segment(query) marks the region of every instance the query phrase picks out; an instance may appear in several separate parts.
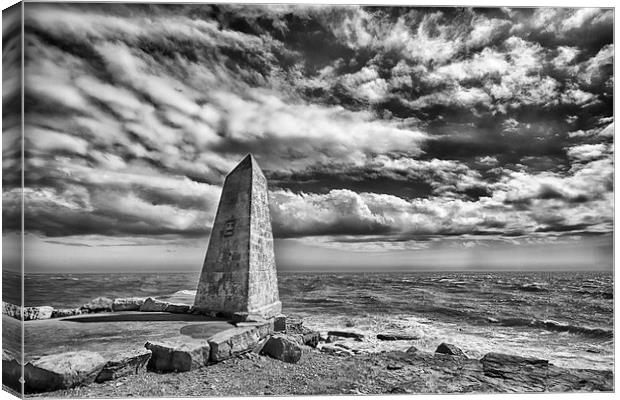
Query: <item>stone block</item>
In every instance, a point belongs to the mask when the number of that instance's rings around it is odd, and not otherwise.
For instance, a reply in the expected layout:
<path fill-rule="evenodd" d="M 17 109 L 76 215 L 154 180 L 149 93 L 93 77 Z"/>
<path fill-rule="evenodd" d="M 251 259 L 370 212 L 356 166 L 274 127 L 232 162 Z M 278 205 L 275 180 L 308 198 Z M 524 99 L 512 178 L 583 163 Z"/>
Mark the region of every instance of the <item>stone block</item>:
<path fill-rule="evenodd" d="M 140 311 L 143 312 L 162 312 L 166 310 L 166 309 L 169 305 L 169 303 L 149 297 L 144 302 L 140 307 Z"/>
<path fill-rule="evenodd" d="M 145 303 L 146 298 L 142 297 L 131 297 L 127 298 L 118 298 L 114 299 L 112 307 L 113 311 L 139 311 L 141 306 Z"/>
<path fill-rule="evenodd" d="M 274 331 L 278 332 L 282 332 L 286 331 L 286 316 L 281 314 L 280 315 L 276 315 L 274 319 Z"/>
<path fill-rule="evenodd" d="M 21 307 L 18 306 L 11 303 L 6 302 L 2 302 L 2 313 L 16 319 L 21 320 L 21 314 L 22 316 Z"/>
<path fill-rule="evenodd" d="M 25 390 L 28 393 L 44 392 L 71 388 L 81 384 L 87 384 L 93 382 L 105 364 L 105 359 L 98 353 L 87 351 L 75 351 L 45 356 L 26 364 L 24 368 Z"/>
<path fill-rule="evenodd" d="M 118 354 L 112 360 L 108 360 L 99 373 L 96 378 L 95 381 L 99 383 L 104 381 L 117 379 L 124 376 L 137 374 L 145 370 L 146 365 L 150 359 L 152 354 L 151 350 L 145 349 L 137 349 Z"/>
<path fill-rule="evenodd" d="M 51 318 L 61 318 L 73 316 L 82 314 L 82 310 L 79 308 L 64 308 L 62 309 L 54 309 L 52 313 Z"/>
<path fill-rule="evenodd" d="M 82 311 L 88 313 L 107 312 L 112 311 L 113 301 L 112 299 L 105 297 L 98 297 L 85 304 L 81 307 Z"/>
<path fill-rule="evenodd" d="M 269 331 L 263 327 L 252 326 L 248 327 L 243 327 L 233 328 L 216 334 L 207 340 L 211 348 L 210 359 L 211 362 L 219 362 L 235 355 L 250 351 L 256 347 L 261 339 L 267 335 Z"/>
<path fill-rule="evenodd" d="M 147 369 L 159 372 L 183 372 L 206 365 L 209 361 L 210 353 L 210 347 L 209 343 L 205 341 L 181 343 L 179 342 L 146 342 L 145 347 L 152 352 L 150 359 L 147 365 Z"/>
<path fill-rule="evenodd" d="M 32 320 L 48 319 L 52 317 L 52 314 L 55 308 L 48 306 L 42 306 L 38 307 L 23 307 L 23 317 L 25 321 Z"/>
<path fill-rule="evenodd" d="M 190 306 L 185 304 L 168 304 L 165 309 L 164 311 L 171 313 L 177 313 L 182 314 L 189 313 L 190 309 Z"/>

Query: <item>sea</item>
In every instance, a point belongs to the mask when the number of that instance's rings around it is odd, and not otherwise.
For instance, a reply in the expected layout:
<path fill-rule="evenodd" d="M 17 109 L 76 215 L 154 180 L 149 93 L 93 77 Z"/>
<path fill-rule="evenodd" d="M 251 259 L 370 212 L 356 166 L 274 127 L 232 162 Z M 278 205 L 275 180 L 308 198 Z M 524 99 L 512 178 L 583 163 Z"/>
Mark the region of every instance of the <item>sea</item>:
<path fill-rule="evenodd" d="M 467 272 L 418 272 L 413 273 L 278 273 L 278 285 L 284 313 L 290 317 L 303 319 L 305 326 L 324 332 L 331 330 L 347 330 L 365 334 L 365 341 L 351 343 L 358 351 L 375 352 L 406 349 L 412 346 L 432 352 L 442 342 L 455 344 L 471 357 L 480 357 L 491 351 L 547 359 L 555 365 L 572 368 L 614 369 L 614 289 L 612 272 Z M 27 306 L 50 305 L 56 307 L 77 307 L 96 297 L 165 296 L 176 294 L 194 295 L 199 273 L 103 273 L 93 274 L 73 273 L 51 274 L 25 274 L 24 288 Z M 3 300 L 19 304 L 19 295 L 6 272 L 3 281 Z M 405 341 L 381 341 L 375 337 L 381 333 L 397 333 L 411 335 L 416 339 Z"/>

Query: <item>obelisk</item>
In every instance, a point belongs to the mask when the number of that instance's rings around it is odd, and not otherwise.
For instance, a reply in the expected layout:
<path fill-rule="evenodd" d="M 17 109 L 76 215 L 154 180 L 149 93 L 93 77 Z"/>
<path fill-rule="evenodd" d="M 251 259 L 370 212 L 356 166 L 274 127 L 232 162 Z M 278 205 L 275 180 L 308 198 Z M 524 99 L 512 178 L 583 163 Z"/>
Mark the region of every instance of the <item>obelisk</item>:
<path fill-rule="evenodd" d="M 270 318 L 281 312 L 281 303 L 279 299 L 271 222 L 269 210 L 266 179 L 253 156 L 249 154 L 228 174 L 225 180 L 209 242 L 197 290 L 194 305 L 197 309 L 229 315 L 240 312 Z"/>

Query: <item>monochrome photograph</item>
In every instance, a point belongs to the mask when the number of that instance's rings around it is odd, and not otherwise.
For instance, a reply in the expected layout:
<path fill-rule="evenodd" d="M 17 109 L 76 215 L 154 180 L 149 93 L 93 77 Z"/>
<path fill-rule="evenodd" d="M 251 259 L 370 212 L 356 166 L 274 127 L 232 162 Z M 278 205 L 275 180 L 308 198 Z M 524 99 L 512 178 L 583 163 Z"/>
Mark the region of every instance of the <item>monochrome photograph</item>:
<path fill-rule="evenodd" d="M 614 392 L 614 8 L 593 7 L 501 7 L 385 5 L 99 2 L 21 2 L 2 10 L 2 389 L 15 397 L 86 398 L 383 395 Z"/>

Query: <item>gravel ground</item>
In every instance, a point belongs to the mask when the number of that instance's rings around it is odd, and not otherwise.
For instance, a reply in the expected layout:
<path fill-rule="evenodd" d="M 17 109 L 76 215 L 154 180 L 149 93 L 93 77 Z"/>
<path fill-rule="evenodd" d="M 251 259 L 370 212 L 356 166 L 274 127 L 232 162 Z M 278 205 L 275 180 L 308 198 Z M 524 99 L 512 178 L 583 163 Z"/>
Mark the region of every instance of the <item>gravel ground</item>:
<path fill-rule="evenodd" d="M 216 397 L 223 396 L 366 394 L 409 393 L 489 392 L 576 391 L 613 391 L 613 375 L 611 371 L 571 370 L 554 367 L 546 369 L 517 369 L 498 377 L 497 373 L 492 376 L 484 371 L 481 361 L 459 357 L 421 352 L 412 353 L 394 352 L 348 356 L 331 355 L 306 347 L 302 359 L 296 364 L 289 364 L 253 353 L 238 356 L 220 363 L 188 372 L 161 374 L 149 372 L 99 384 L 93 384 L 68 390 L 39 394 L 34 397 L 162 397 L 185 396 Z"/>

